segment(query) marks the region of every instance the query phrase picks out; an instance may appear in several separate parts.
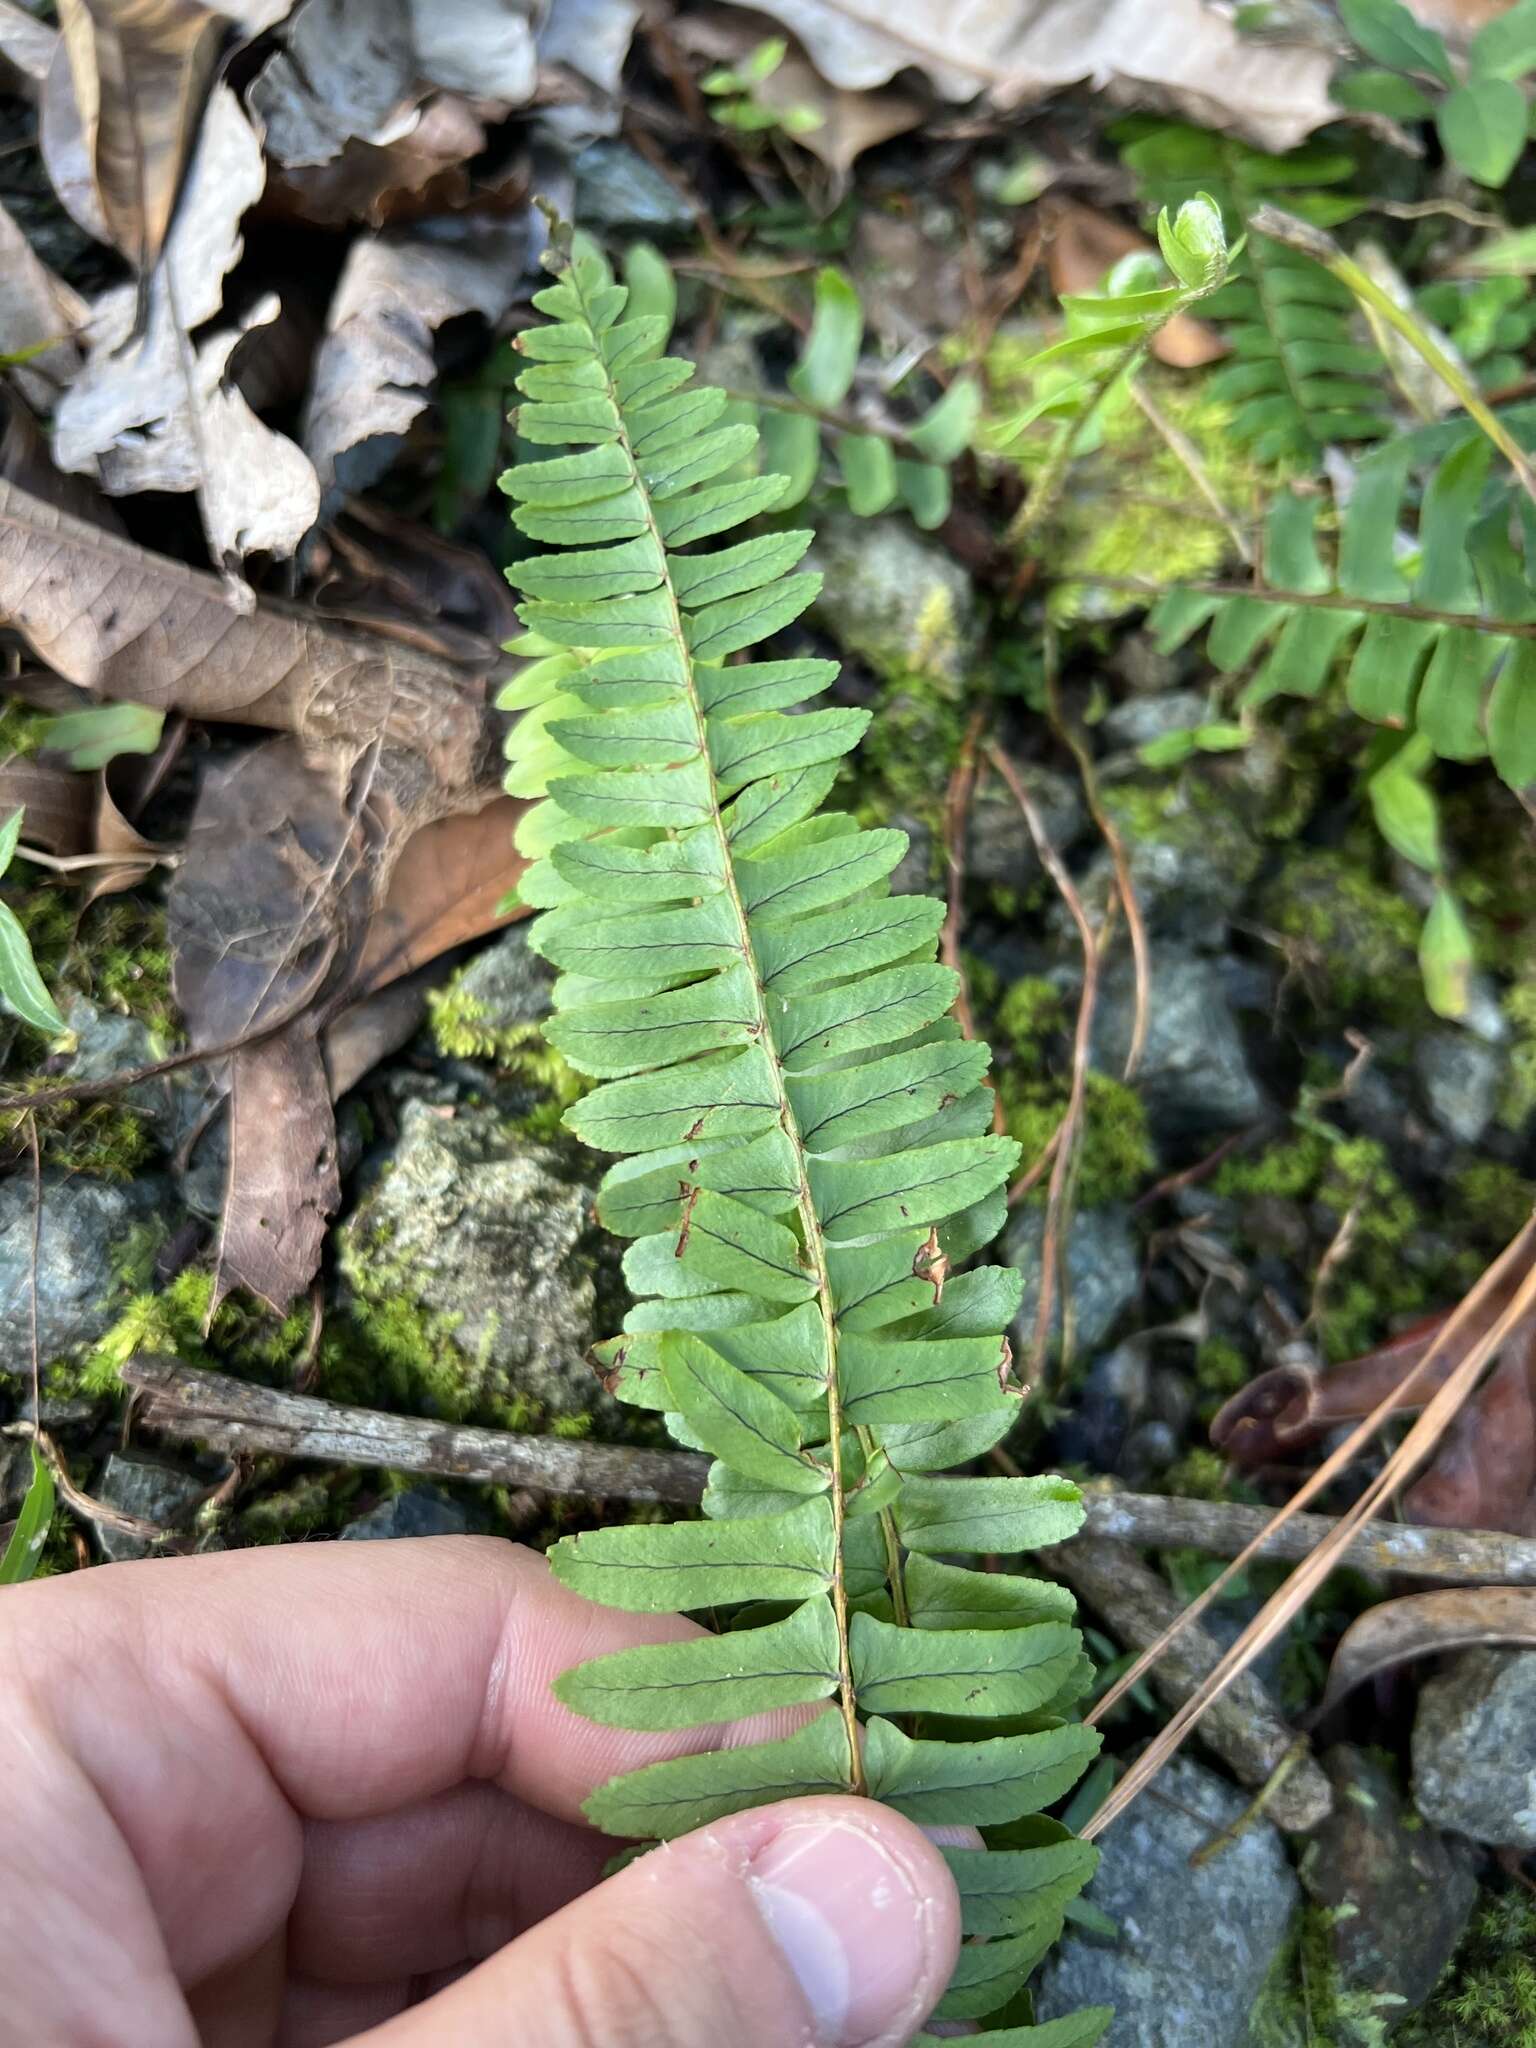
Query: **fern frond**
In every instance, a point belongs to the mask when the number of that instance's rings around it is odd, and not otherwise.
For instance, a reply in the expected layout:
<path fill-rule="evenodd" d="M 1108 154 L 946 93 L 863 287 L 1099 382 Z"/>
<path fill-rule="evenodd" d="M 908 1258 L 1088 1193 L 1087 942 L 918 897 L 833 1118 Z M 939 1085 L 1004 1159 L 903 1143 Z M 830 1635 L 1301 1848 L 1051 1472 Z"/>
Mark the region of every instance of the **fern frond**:
<path fill-rule="evenodd" d="M 1492 450 L 1481 436 L 1460 431 L 1417 491 L 1414 460 L 1425 446 L 1443 447 L 1444 429 L 1427 436 L 1402 436 L 1360 462 L 1329 558 L 1318 547 L 1321 499 L 1282 491 L 1269 511 L 1262 577 L 1250 594 L 1223 596 L 1176 590 L 1161 598 L 1151 618 L 1161 648 L 1170 653 L 1201 628 L 1208 628 L 1207 652 L 1228 674 L 1254 669 L 1241 701 L 1252 707 L 1276 695 L 1315 696 L 1342 662 L 1348 703 L 1372 722 L 1420 733 L 1438 757 L 1466 761 L 1491 754 L 1496 770 L 1516 790 L 1536 779 L 1536 599 L 1525 559 L 1528 519 L 1516 519 L 1507 488 L 1486 489 Z"/>
<path fill-rule="evenodd" d="M 1318 451 L 1330 443 L 1375 439 L 1391 431 L 1381 352 L 1352 330 L 1353 299 L 1348 290 L 1305 254 L 1252 229 L 1252 217 L 1264 203 L 1280 204 L 1315 226 L 1332 226 L 1358 210 L 1359 201 L 1334 189 L 1356 168 L 1346 153 L 1311 144 L 1276 158 L 1229 137 L 1178 123 L 1145 121 L 1123 124 L 1119 132 L 1130 137 L 1121 154 L 1152 204 L 1174 203 L 1206 190 L 1220 203 L 1233 237 L 1246 236 L 1244 253 L 1229 282 L 1201 308 L 1232 346 L 1234 360 L 1215 371 L 1205 386 L 1210 395 L 1234 405 L 1232 436 L 1264 463 L 1295 459 L 1312 467 Z"/>
<path fill-rule="evenodd" d="M 934 960 L 941 906 L 888 891 L 906 836 L 818 810 L 869 714 L 807 707 L 836 674 L 826 660 L 736 659 L 803 612 L 818 584 L 795 566 L 812 536 L 775 530 L 695 551 L 754 516 L 783 491 L 778 478 L 743 476 L 755 436 L 661 350 L 665 318 L 625 319 L 625 292 L 580 241 L 551 259 L 559 280 L 534 301 L 552 323 L 524 335 L 522 437 L 571 451 L 522 464 L 505 478 L 522 532 L 553 546 L 514 567 L 532 660 L 512 687 L 511 788 L 547 799 L 524 822 L 535 947 L 560 969 L 550 1040 L 598 1084 L 567 1117 L 586 1142 L 621 1156 L 601 1183 L 599 1216 L 631 1241 L 624 1267 L 637 1306 L 599 1355 L 618 1396 L 665 1413 L 676 1437 L 715 1459 L 703 1522 L 602 1529 L 561 1542 L 551 1560 L 563 1581 L 588 1597 L 632 1610 L 725 1613 L 728 1632 L 596 1661 L 560 1680 L 560 1696 L 587 1716 L 635 1729 L 707 1725 L 770 1705 L 825 1706 L 787 1739 L 653 1765 L 601 1788 L 587 1810 L 609 1832 L 659 1840 L 755 1803 L 823 1790 L 876 1794 L 916 1818 L 1013 1825 L 1066 1791 L 1097 1742 L 1065 1719 L 1086 1663 L 1057 1589 L 939 1562 L 955 1553 L 1014 1552 L 1065 1538 L 1082 1519 L 1074 1488 L 1057 1478 L 938 1478 L 1001 1440 L 1018 1411 L 1005 1328 L 1018 1307 L 1019 1275 L 995 1266 L 946 1277 L 999 1229 L 1015 1145 L 991 1135 L 985 1049 L 963 1042 L 950 1014 L 957 978 Z M 1002 1938 L 967 1954 L 952 1996 L 960 2013 L 1001 2011 L 1022 1984 L 1093 1866 L 1093 1852 L 1051 1826 L 1032 1844 L 956 1858 L 968 1931 Z M 1103 2030 L 1100 2014 L 1064 2033 L 1004 2030 L 993 2040 L 1086 2043 Z M 923 1713 L 921 1737 L 891 1716 Z"/>

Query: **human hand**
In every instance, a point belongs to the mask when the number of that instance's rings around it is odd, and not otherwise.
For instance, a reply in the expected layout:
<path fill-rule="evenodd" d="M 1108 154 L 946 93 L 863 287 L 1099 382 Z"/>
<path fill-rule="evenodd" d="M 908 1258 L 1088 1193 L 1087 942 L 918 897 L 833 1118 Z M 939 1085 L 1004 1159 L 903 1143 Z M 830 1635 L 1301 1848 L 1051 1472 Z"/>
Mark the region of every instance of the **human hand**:
<path fill-rule="evenodd" d="M 766 1739 L 789 1725 L 781 1716 L 670 1737 L 598 1728 L 558 1705 L 549 1682 L 586 1656 L 693 1632 L 677 1617 L 634 1617 L 591 1606 L 560 1588 L 536 1554 L 497 1541 L 436 1540 L 301 1547 L 122 1565 L 0 1593 L 0 1669 L 8 1678 L 0 1750 L 0 2048 L 437 2048 L 893 2048 L 908 2041 L 941 1994 L 958 1949 L 958 1903 L 943 1859 L 915 1826 L 866 1800 L 816 1797 L 740 1814 L 656 1852 L 599 1884 L 609 1846 L 580 1822 L 580 1801 L 609 1776 L 667 1755 Z"/>

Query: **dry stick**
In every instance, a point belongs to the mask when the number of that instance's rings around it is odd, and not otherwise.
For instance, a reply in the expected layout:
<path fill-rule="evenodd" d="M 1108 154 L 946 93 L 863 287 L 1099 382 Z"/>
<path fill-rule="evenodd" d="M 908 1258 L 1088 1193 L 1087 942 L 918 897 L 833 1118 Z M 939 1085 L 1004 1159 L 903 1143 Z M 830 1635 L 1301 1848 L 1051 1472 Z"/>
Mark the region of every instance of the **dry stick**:
<path fill-rule="evenodd" d="M 1459 626 L 1473 632 L 1506 638 L 1536 639 L 1536 621 L 1503 620 L 1424 607 L 1407 601 L 1363 600 L 1338 591 L 1304 592 L 1229 579 L 1171 585 L 1146 578 L 1082 571 L 1059 574 L 1052 580 L 1063 585 L 1086 584 L 1156 600 L 1178 591 L 1181 595 L 1258 599 L 1277 606 L 1351 612 L 1396 617 L 1418 623 Z"/>
<path fill-rule="evenodd" d="M 1137 1547 L 1194 1550 L 1224 1559 L 1245 1555 L 1281 1562 L 1300 1562 L 1337 1531 L 1338 1517 L 1300 1514 L 1276 1523 L 1269 1510 L 1243 1504 L 1107 1491 L 1085 1492 L 1086 1531 Z M 1468 1530 L 1374 1520 L 1357 1527 L 1339 1552 L 1337 1563 L 1369 1573 L 1404 1576 L 1443 1586 L 1482 1585 L 1536 1586 L 1536 1540 L 1494 1531 Z"/>
<path fill-rule="evenodd" d="M 95 1079 L 67 1080 L 29 1092 L 12 1095 L 0 1095 L 0 1111 L 29 1111 L 66 1101 L 83 1101 L 101 1099 L 193 1064 L 212 1063 L 272 1037 L 293 1022 L 297 1013 L 288 1007 L 281 1015 L 237 1036 L 209 1046 L 190 1048 L 154 1063 Z"/>
<path fill-rule="evenodd" d="M 1135 994 L 1132 1036 L 1121 1078 L 1129 1083 L 1139 1068 L 1149 1023 L 1151 975 L 1150 945 L 1122 835 L 1103 806 L 1093 757 L 1075 727 L 1066 719 L 1059 692 L 1054 661 L 1047 661 L 1045 673 L 1047 708 L 1053 729 L 1074 756 L 1090 813 L 1111 857 L 1119 896 L 1126 917 L 1133 957 Z"/>
<path fill-rule="evenodd" d="M 121 1370 L 125 1384 L 142 1397 L 140 1420 L 173 1436 L 196 1440 L 232 1455 L 262 1453 L 327 1463 L 381 1467 L 570 1495 L 673 1505 L 697 1505 L 704 1488 L 709 1460 L 694 1454 L 523 1435 L 388 1414 L 253 1385 L 216 1373 L 194 1370 L 174 1359 L 139 1355 Z"/>
<path fill-rule="evenodd" d="M 1192 1698 L 1176 1712 L 1109 1795 L 1084 1832 L 1089 1837 L 1103 1831 L 1149 1782 L 1208 1708 L 1281 1631 L 1333 1569 L 1343 1549 L 1372 1511 L 1416 1470 L 1472 1390 L 1483 1367 L 1536 1303 L 1536 1273 L 1529 1256 L 1536 1243 L 1536 1221 L 1534 1217 L 1458 1306 L 1418 1367 L 1359 1425 L 1293 1498 L 1292 1509 L 1326 1485 L 1459 1334 L 1482 1298 L 1510 1268 L 1524 1264 L 1526 1272 L 1508 1308 L 1480 1340 L 1474 1343 L 1428 1403 L 1381 1471 L 1337 1524 L 1333 1533 L 1308 1556 L 1268 1602 Z M 1161 1652 L 1155 1643 L 1087 1718 L 1095 1721 Z M 1188 1618 L 1199 1612 L 1248 1560 L 1246 1551 L 1185 1611 Z"/>
<path fill-rule="evenodd" d="M 1043 1371 L 1054 1311 L 1059 1237 L 1062 1233 L 1066 1193 L 1083 1113 L 1099 975 L 1100 945 L 1071 877 L 1051 841 L 1013 762 L 998 744 L 990 741 L 986 751 L 1018 802 L 1040 860 L 1059 891 L 1077 927 L 1084 957 L 1084 981 L 1074 1040 L 1072 1075 L 1066 1112 L 1058 1132 L 1048 1191 L 1041 1250 L 1040 1294 L 1032 1343 L 1031 1371 Z"/>

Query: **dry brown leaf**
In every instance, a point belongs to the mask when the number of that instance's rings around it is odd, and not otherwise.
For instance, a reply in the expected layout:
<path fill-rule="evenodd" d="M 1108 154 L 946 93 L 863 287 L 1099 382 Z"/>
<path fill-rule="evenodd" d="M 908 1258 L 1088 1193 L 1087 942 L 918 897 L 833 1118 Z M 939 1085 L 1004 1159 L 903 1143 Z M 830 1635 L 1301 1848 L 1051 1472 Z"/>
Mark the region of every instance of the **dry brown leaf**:
<path fill-rule="evenodd" d="M 89 779 L 62 766 L 21 756 L 0 761 L 0 818 L 7 818 L 18 806 L 24 809 L 22 841 L 56 856 L 69 857 L 88 851 L 91 843 L 92 799 Z"/>
<path fill-rule="evenodd" d="M 375 739 L 415 751 L 445 789 L 468 788 L 487 719 L 479 692 L 453 664 L 409 651 L 379 636 L 328 625 L 298 607 L 266 599 L 250 615 L 233 608 L 218 580 L 146 551 L 0 479 L 0 611 L 43 660 L 71 682 L 113 698 L 182 710 L 194 717 L 253 724 L 362 748 Z"/>
<path fill-rule="evenodd" d="M 455 94 L 441 94 L 420 108 L 410 130 L 381 146 L 356 137 L 348 140 L 338 155 L 321 165 L 276 167 L 269 182 L 268 207 L 326 226 L 359 221 L 375 228 L 404 224 L 426 216 L 457 211 L 470 204 L 473 192 L 466 164 L 486 147 L 486 129 L 467 99 Z"/>
<path fill-rule="evenodd" d="M 303 432 L 304 445 L 324 485 L 354 490 L 376 479 L 389 465 L 401 437 L 425 407 L 436 372 L 431 336 L 446 320 L 473 311 L 492 321 L 508 308 L 519 287 L 528 245 L 526 218 L 502 222 L 463 217 L 425 224 L 414 233 L 361 238 L 353 245 L 332 300 L 325 338 L 317 355 Z"/>
<path fill-rule="evenodd" d="M 1370 1608 L 1347 1628 L 1335 1651 L 1324 1697 L 1316 1713 L 1321 1718 L 1364 1681 L 1410 1659 L 1505 1643 L 1536 1649 L 1536 1589 L 1497 1587 L 1460 1587 L 1401 1597 Z"/>
<path fill-rule="evenodd" d="M 330 1218 L 340 1203 L 340 1178 L 329 1082 L 313 1022 L 302 1018 L 279 1035 L 235 1054 L 230 1063 L 230 1119 L 228 1183 L 216 1251 L 214 1305 L 235 1286 L 243 1286 L 280 1314 L 310 1285 L 319 1265 Z"/>
<path fill-rule="evenodd" d="M 310 558 L 311 572 L 321 579 L 313 601 L 329 618 L 345 619 L 434 650 L 483 672 L 498 664 L 503 647 L 521 630 L 514 599 L 506 580 L 481 551 L 449 541 L 431 529 L 364 500 L 350 500 L 324 531 L 329 560 L 318 546 Z"/>
<path fill-rule="evenodd" d="M 451 950 L 526 913 L 519 908 L 503 912 L 501 905 L 528 864 L 513 848 L 512 835 L 526 806 L 516 799 L 500 795 L 478 811 L 439 820 L 422 828 L 409 840 L 394 867 L 387 893 L 371 924 L 358 975 L 361 986 L 374 991 Z"/>
<path fill-rule="evenodd" d="M 1404 1496 L 1403 1513 L 1409 1521 L 1442 1527 L 1495 1529 L 1523 1535 L 1532 1531 L 1536 1486 L 1536 1330 L 1527 1327 L 1511 1340 L 1498 1366 L 1447 1431 L 1431 1466 Z"/>
<path fill-rule="evenodd" d="M 189 336 L 220 311 L 224 278 L 241 254 L 240 218 L 264 189 L 265 171 L 258 138 L 230 88 L 219 85 L 211 96 L 182 199 L 161 261 L 147 280 L 143 305 L 138 286 L 122 285 L 105 292 L 92 311 L 90 360 L 58 406 L 53 433 L 54 458 L 63 470 L 92 472 L 112 496 L 152 490 L 197 491 L 211 553 L 221 565 L 233 564 L 249 549 L 289 555 L 315 520 L 319 486 L 301 449 L 260 422 L 237 391 L 225 387 L 224 372 L 243 327 L 213 337 L 194 348 Z M 253 308 L 248 326 L 275 318 L 275 299 Z"/>
<path fill-rule="evenodd" d="M 917 69 L 949 100 L 966 101 L 981 95 L 1001 110 L 1040 100 L 1061 87 L 1088 81 L 1117 102 L 1170 108 L 1203 125 L 1240 133 L 1268 150 L 1287 150 L 1336 114 L 1326 91 L 1335 56 L 1323 43 L 1256 41 L 1239 34 L 1228 14 L 1194 0 L 978 0 L 776 0 L 754 0 L 754 6 L 795 33 L 824 78 L 854 92 L 886 86 L 904 69 Z"/>
<path fill-rule="evenodd" d="M 50 410 L 78 372 L 82 355 L 75 338 L 87 319 L 88 309 L 84 300 L 51 272 L 36 255 L 12 217 L 0 205 L 0 357 L 41 349 L 8 373 L 29 404 L 40 410 Z"/>
<path fill-rule="evenodd" d="M 63 46 L 100 213 L 113 244 L 140 274 L 154 267 L 164 244 L 228 26 L 223 16 L 193 0 L 59 0 Z"/>
<path fill-rule="evenodd" d="M 1051 288 L 1058 294 L 1095 294 L 1101 287 L 1107 272 L 1127 254 L 1156 251 L 1147 239 L 1110 216 L 1084 204 L 1052 199 L 1043 208 L 1048 234 L 1047 257 Z M 1226 345 L 1213 329 L 1189 314 L 1176 314 L 1154 337 L 1150 350 L 1159 360 L 1175 368 L 1190 369 L 1210 363 L 1226 354 Z"/>

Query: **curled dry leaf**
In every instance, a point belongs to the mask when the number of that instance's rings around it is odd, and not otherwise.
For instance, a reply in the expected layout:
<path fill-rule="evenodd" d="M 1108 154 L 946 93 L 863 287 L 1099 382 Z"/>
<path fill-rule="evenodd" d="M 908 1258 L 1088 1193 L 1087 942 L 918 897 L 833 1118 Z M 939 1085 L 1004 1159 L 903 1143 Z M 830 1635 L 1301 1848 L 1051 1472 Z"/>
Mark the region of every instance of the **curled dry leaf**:
<path fill-rule="evenodd" d="M 264 123 L 268 150 L 276 162 L 290 166 L 330 164 L 353 139 L 384 148 L 411 132 L 424 91 L 435 86 L 513 107 L 527 103 L 538 80 L 533 26 L 538 0 L 452 0 L 379 0 L 367 7 L 350 0 L 306 0 L 290 24 L 284 43 L 261 72 L 251 90 L 251 104 Z"/>
<path fill-rule="evenodd" d="M 317 355 L 303 433 L 304 444 L 324 485 L 356 490 L 386 470 L 401 437 L 425 407 L 435 374 L 432 335 L 446 320 L 473 311 L 492 321 L 508 308 L 519 286 L 528 243 L 526 220 L 498 222 L 464 218 L 441 221 L 409 234 L 362 238 L 352 247 L 331 303 L 325 338 Z"/>
<path fill-rule="evenodd" d="M 303 1018 L 275 1037 L 236 1053 L 230 1062 L 229 1171 L 215 1259 L 214 1303 L 241 1285 L 281 1314 L 308 1286 L 318 1268 L 330 1218 L 340 1203 L 340 1178 L 328 1075 L 313 1021 Z"/>
<path fill-rule="evenodd" d="M 111 242 L 140 274 L 153 268 L 164 245 L 228 26 L 223 16 L 195 0 L 59 0 L 63 60 L 67 66 L 96 210 Z"/>
<path fill-rule="evenodd" d="M 1196 0 L 1065 0 L 908 0 L 898 9 L 881 0 L 754 0 L 755 7 L 793 31 L 828 81 L 853 91 L 885 86 L 908 67 L 922 72 L 945 98 L 963 102 L 983 95 L 998 110 L 1033 102 L 1062 87 L 1087 81 L 1122 103 L 1167 107 L 1205 125 L 1238 132 L 1268 150 L 1286 150 L 1336 114 L 1326 91 L 1334 54 L 1321 44 L 1253 40 L 1240 34 L 1227 14 Z"/>
<path fill-rule="evenodd" d="M 1415 1658 L 1492 1645 L 1536 1646 L 1536 1589 L 1485 1587 L 1444 1589 L 1386 1601 L 1368 1610 L 1347 1628 L 1335 1652 L 1325 1693 L 1317 1712 L 1320 1719 L 1356 1687 L 1387 1669 Z"/>
<path fill-rule="evenodd" d="M 480 551 L 454 543 L 418 522 L 408 521 L 366 500 L 351 500 L 324 530 L 324 549 L 317 546 L 310 559 L 311 570 L 320 580 L 314 602 L 329 617 L 348 620 L 486 671 L 499 663 L 503 646 L 520 631 L 513 596 L 505 579 Z"/>
<path fill-rule="evenodd" d="M 211 551 L 222 565 L 255 548 L 289 555 L 315 520 L 319 486 L 302 451 L 258 420 L 239 393 L 223 383 L 230 355 L 244 330 L 237 328 L 193 346 L 188 336 L 220 311 L 224 278 L 241 253 L 240 218 L 263 190 L 265 174 L 259 141 L 230 89 L 219 85 L 212 95 L 180 206 L 160 263 L 146 282 L 143 308 L 138 287 L 126 284 L 104 293 L 92 313 L 90 360 L 57 409 L 53 453 L 61 469 L 94 473 L 112 496 L 150 490 L 197 491 Z M 249 326 L 275 319 L 278 302 L 271 298 L 252 310 Z"/>
<path fill-rule="evenodd" d="M 1099 290 L 1108 271 L 1126 255 L 1141 252 L 1156 254 L 1150 241 L 1096 208 L 1055 198 L 1044 203 L 1042 211 L 1048 235 L 1047 256 L 1051 287 L 1056 294 L 1092 294 Z M 1207 364 L 1226 354 L 1226 346 L 1215 330 L 1190 314 L 1179 313 L 1156 332 L 1150 346 L 1154 357 L 1173 368 L 1190 369 Z"/>
<path fill-rule="evenodd" d="M 481 694 L 454 665 L 375 635 L 327 624 L 299 607 L 265 599 L 248 615 L 231 606 L 218 580 L 159 557 L 0 479 L 0 611 L 40 657 L 67 680 L 104 696 L 341 743 L 356 753 L 375 739 L 414 751 L 444 789 L 467 788 L 487 725 Z"/>
<path fill-rule="evenodd" d="M 467 98 L 444 92 L 419 109 L 407 132 L 382 145 L 351 137 L 336 156 L 321 165 L 277 167 L 269 181 L 268 203 L 271 208 L 323 226 L 360 221 L 372 227 L 398 226 L 423 217 L 457 211 L 469 205 L 475 192 L 465 165 L 486 147 L 486 130 Z"/>
<path fill-rule="evenodd" d="M 0 358 L 27 357 L 8 372 L 29 404 L 40 410 L 51 409 L 79 371 L 81 357 L 76 338 L 89 315 L 85 301 L 51 272 L 36 255 L 12 217 L 0 205 Z"/>
<path fill-rule="evenodd" d="M 67 858 L 91 850 L 91 793 L 88 779 L 62 766 L 15 755 L 0 762 L 0 818 L 7 818 L 18 808 L 23 809 L 23 844 L 37 847 L 50 854 Z"/>

